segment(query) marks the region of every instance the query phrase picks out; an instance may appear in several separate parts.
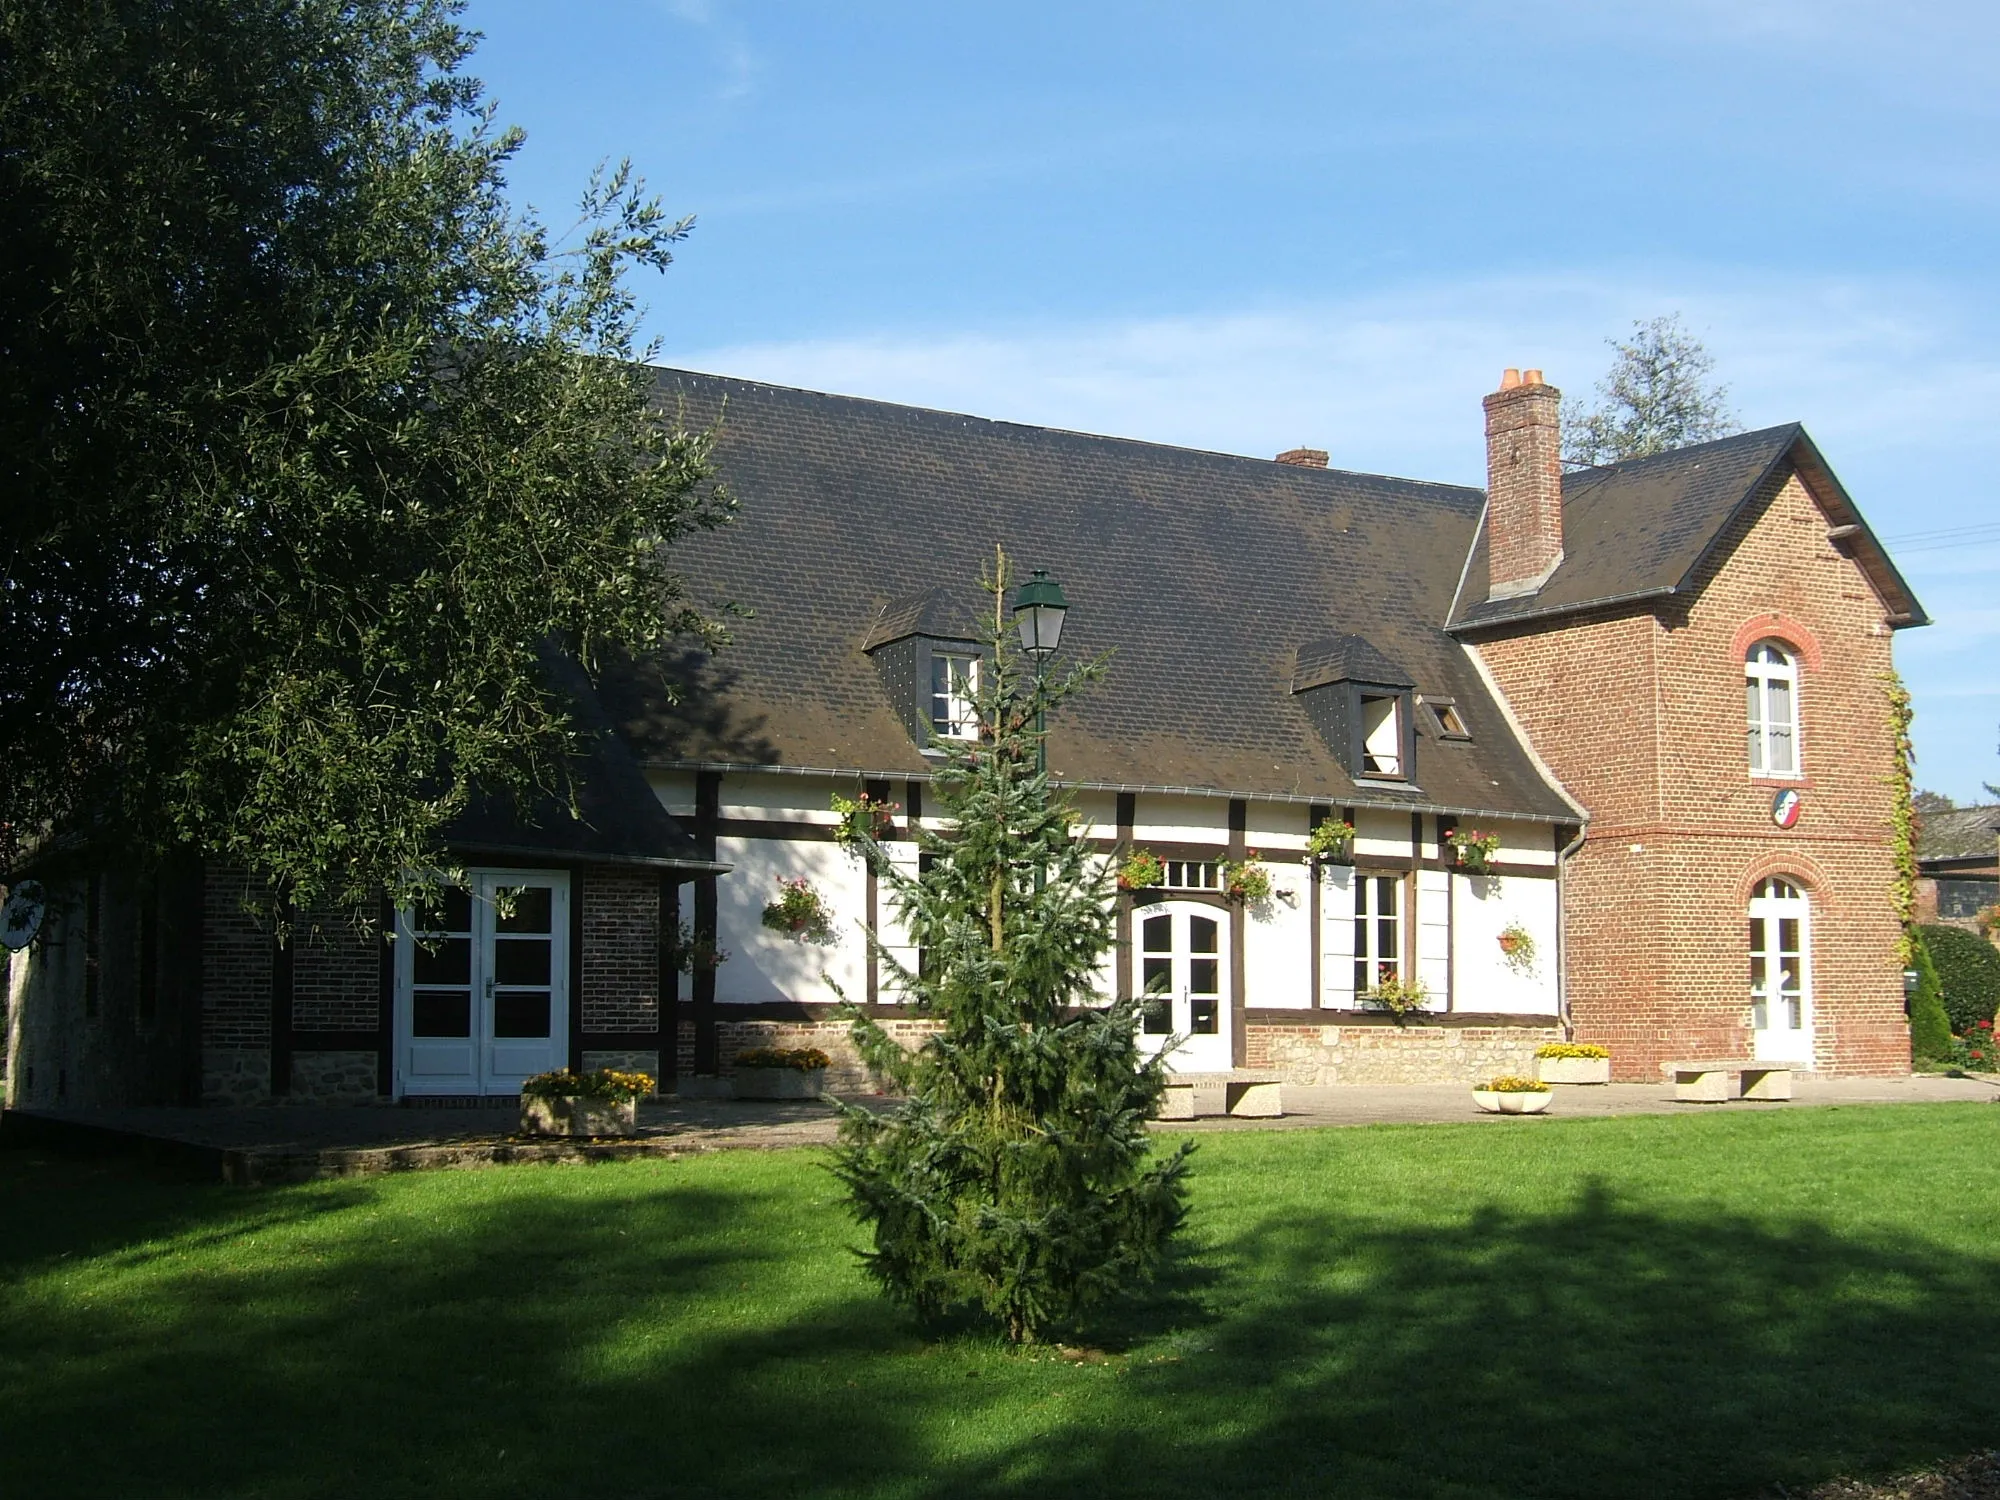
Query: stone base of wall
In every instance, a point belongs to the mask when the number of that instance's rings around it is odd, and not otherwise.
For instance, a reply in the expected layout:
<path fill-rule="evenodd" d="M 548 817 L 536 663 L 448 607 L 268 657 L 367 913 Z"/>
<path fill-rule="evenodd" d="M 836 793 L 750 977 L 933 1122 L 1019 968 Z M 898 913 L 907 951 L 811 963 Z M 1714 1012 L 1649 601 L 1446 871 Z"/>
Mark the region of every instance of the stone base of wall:
<path fill-rule="evenodd" d="M 656 1050 L 583 1050 L 582 1055 L 582 1071 L 588 1072 L 603 1069 L 624 1072 L 640 1072 L 652 1077 L 657 1081 L 660 1075 L 660 1053 Z"/>
<path fill-rule="evenodd" d="M 271 1060 L 269 1049 L 261 1048 L 227 1049 L 205 1048 L 202 1055 L 202 1099 L 205 1104 L 222 1105 L 239 1105 L 268 1102 L 271 1096 L 269 1091 Z"/>
<path fill-rule="evenodd" d="M 290 1087 L 286 1102 L 304 1104 L 373 1104 L 389 1102 L 378 1093 L 378 1054 L 373 1051 L 296 1052 L 292 1057 Z"/>
<path fill-rule="evenodd" d="M 718 1053 L 723 1075 L 733 1074 L 735 1056 L 742 1051 L 763 1047 L 787 1049 L 817 1047 L 833 1059 L 824 1081 L 828 1092 L 880 1092 L 893 1087 L 866 1067 L 852 1042 L 847 1025 L 839 1022 L 791 1022 L 747 1020 L 718 1022 Z M 938 1028 L 936 1021 L 884 1019 L 879 1022 L 890 1036 L 907 1050 L 914 1050 Z"/>
<path fill-rule="evenodd" d="M 1563 1038 L 1556 1024 L 1480 1027 L 1405 1026 L 1260 1026 L 1252 1021 L 1246 1031 L 1246 1066 L 1283 1072 L 1287 1081 L 1301 1085 L 1473 1084 L 1505 1073 L 1533 1077 L 1537 1047 Z"/>

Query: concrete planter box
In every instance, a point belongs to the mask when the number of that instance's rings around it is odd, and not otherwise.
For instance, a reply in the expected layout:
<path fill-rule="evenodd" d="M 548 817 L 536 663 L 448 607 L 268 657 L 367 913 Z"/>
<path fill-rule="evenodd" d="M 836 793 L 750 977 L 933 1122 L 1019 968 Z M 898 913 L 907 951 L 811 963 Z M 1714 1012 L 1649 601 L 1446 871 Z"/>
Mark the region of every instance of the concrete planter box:
<path fill-rule="evenodd" d="M 741 1100 L 773 1100 L 816 1099 L 822 1097 L 825 1069 L 806 1071 L 788 1068 L 751 1068 L 739 1068 L 733 1076 L 734 1096 Z"/>
<path fill-rule="evenodd" d="M 521 1131 L 530 1135 L 579 1137 L 605 1137 L 632 1136 L 637 1133 L 636 1099 L 620 1102 L 571 1096 L 552 1098 L 525 1095 L 521 1101 Z"/>
<path fill-rule="evenodd" d="M 1553 1096 L 1547 1092 L 1503 1092 L 1475 1089 L 1472 1095 L 1479 1109 L 1486 1112 L 1501 1114 L 1537 1114 L 1546 1112 Z"/>
<path fill-rule="evenodd" d="M 1610 1058 L 1537 1058 L 1537 1076 L 1540 1082 L 1552 1084 L 1583 1085 L 1608 1085 L 1610 1081 Z"/>

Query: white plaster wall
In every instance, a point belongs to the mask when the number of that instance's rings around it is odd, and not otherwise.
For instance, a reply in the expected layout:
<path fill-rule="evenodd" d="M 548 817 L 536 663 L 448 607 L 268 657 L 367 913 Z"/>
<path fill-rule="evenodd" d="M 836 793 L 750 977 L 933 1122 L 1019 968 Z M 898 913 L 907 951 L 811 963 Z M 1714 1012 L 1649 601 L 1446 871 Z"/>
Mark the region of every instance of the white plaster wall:
<path fill-rule="evenodd" d="M 1228 799 L 1141 794 L 1136 800 L 1134 840 L 1141 848 L 1152 843 L 1186 843 L 1224 845 L 1228 838 Z"/>
<path fill-rule="evenodd" d="M 1246 845 L 1274 861 L 1301 859 L 1305 850 L 1308 831 L 1309 805 L 1300 803 L 1277 803 L 1251 801 L 1247 807 Z"/>
<path fill-rule="evenodd" d="M 1358 864 L 1367 865 L 1371 858 L 1389 858 L 1399 862 L 1407 860 L 1411 849 L 1411 835 L 1410 814 L 1402 810 L 1358 808 L 1355 815 L 1354 855 Z"/>
<path fill-rule="evenodd" d="M 1548 823 L 1494 818 L 1461 819 L 1460 828 L 1475 828 L 1500 835 L 1500 848 L 1493 857 L 1495 862 L 1553 868 L 1556 858 L 1552 828 Z"/>
<path fill-rule="evenodd" d="M 1354 1007 L 1353 964 L 1353 889 L 1355 870 L 1347 865 L 1326 865 L 1321 870 L 1321 1006 L 1334 1009 L 1350 1009 Z"/>
<path fill-rule="evenodd" d="M 1265 861 L 1272 881 L 1272 898 L 1243 908 L 1245 960 L 1245 1007 L 1298 1009 L 1311 1007 L 1311 871 L 1294 859 Z"/>
<path fill-rule="evenodd" d="M 860 782 L 819 777 L 730 773 L 721 780 L 719 809 L 723 818 L 812 822 L 831 825 L 839 820 L 831 808 L 831 797 L 836 791 L 851 798 L 860 795 Z M 900 785 L 892 782 L 892 800 L 902 801 Z"/>
<path fill-rule="evenodd" d="M 688 771 L 655 771 L 645 773 L 650 785 L 666 810 L 677 817 L 692 818 L 696 810 L 696 786 L 695 773 Z"/>
<path fill-rule="evenodd" d="M 1089 839 L 1115 840 L 1118 836 L 1117 819 L 1117 797 L 1115 793 L 1096 791 L 1079 791 L 1071 794 L 1071 799 L 1081 816 L 1080 836 Z"/>
<path fill-rule="evenodd" d="M 718 945 L 732 956 L 716 972 L 717 1003 L 759 1003 L 775 1001 L 830 1003 L 839 999 L 821 975 L 829 976 L 856 1004 L 866 1000 L 865 881 L 863 866 L 832 843 L 723 837 L 717 843 L 718 859 L 735 867 L 718 881 Z M 807 877 L 833 914 L 836 942 L 825 946 L 796 940 L 762 927 L 763 905 L 779 896 L 778 877 Z"/>
<path fill-rule="evenodd" d="M 1453 875 L 1454 954 L 1454 1008 L 1460 1012 L 1557 1015 L 1558 993 L 1555 966 L 1557 935 L 1557 881 L 1548 878 Z M 1531 934 L 1537 950 L 1533 973 L 1522 975 L 1506 964 L 1497 942 L 1501 930 L 1516 920 Z"/>

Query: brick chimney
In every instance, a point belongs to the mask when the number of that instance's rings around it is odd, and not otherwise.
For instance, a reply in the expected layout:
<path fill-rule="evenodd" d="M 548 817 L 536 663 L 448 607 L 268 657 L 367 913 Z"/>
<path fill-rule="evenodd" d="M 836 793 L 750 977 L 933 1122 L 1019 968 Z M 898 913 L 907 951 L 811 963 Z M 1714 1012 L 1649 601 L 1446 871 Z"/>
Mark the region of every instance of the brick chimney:
<path fill-rule="evenodd" d="M 1500 389 L 1484 398 L 1488 467 L 1487 519 L 1489 598 L 1515 597 L 1539 590 L 1563 557 L 1563 538 L 1560 454 L 1560 390 L 1543 382 L 1541 371 L 1509 369 L 1504 372 Z"/>
<path fill-rule="evenodd" d="M 1329 455 L 1327 451 L 1303 447 L 1298 447 L 1279 453 L 1275 458 L 1275 462 L 1294 466 L 1322 469 L 1328 468 Z"/>

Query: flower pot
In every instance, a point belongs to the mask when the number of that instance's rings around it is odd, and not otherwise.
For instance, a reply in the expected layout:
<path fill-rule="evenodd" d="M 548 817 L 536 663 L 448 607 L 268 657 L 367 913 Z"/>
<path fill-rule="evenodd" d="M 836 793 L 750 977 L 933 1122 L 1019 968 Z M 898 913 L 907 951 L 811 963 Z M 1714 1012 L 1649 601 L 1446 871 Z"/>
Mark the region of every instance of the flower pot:
<path fill-rule="evenodd" d="M 1537 1078 L 1544 1083 L 1578 1085 L 1607 1085 L 1610 1081 L 1610 1058 L 1545 1057 L 1537 1059 Z"/>
<path fill-rule="evenodd" d="M 806 1071 L 790 1068 L 766 1068 L 750 1067 L 738 1069 L 733 1075 L 734 1095 L 738 1100 L 767 1100 L 816 1099 L 822 1096 L 825 1069 Z"/>
<path fill-rule="evenodd" d="M 1545 1112 L 1549 1107 L 1552 1096 L 1549 1092 L 1503 1092 L 1475 1089 L 1472 1094 L 1477 1107 L 1484 1112 L 1503 1114 L 1537 1114 Z"/>
<path fill-rule="evenodd" d="M 632 1136 L 637 1133 L 636 1100 L 619 1101 L 575 1096 L 548 1097 L 529 1095 L 521 1098 L 520 1128 L 523 1134 L 561 1137 Z"/>
<path fill-rule="evenodd" d="M 1503 954 L 1511 955 L 1520 947 L 1520 938 L 1503 933 L 1498 939 L 1498 944 Z"/>

